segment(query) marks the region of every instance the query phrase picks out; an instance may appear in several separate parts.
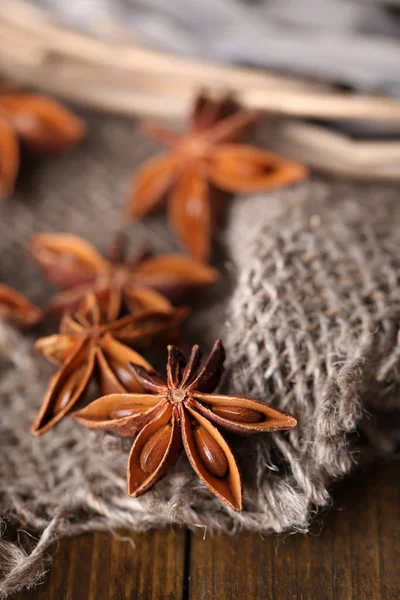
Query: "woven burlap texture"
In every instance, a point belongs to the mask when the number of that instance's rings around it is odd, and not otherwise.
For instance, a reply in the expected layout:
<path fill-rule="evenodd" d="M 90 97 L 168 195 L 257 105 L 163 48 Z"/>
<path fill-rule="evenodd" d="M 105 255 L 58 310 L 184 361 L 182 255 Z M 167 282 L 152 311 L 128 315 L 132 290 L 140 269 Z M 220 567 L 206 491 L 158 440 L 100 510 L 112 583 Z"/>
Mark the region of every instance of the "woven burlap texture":
<path fill-rule="evenodd" d="M 126 465 L 130 442 L 101 432 L 91 432 L 68 420 L 41 438 L 31 438 L 28 427 L 39 406 L 52 368 L 32 352 L 33 333 L 23 337 L 4 325 L 0 329 L 0 518 L 6 535 L 0 541 L 0 597 L 35 583 L 44 575 L 48 547 L 54 540 L 82 532 L 126 527 L 137 531 L 177 523 L 212 531 L 236 532 L 240 527 L 259 532 L 306 531 L 313 511 L 329 503 L 328 485 L 360 462 L 394 450 L 394 432 L 381 424 L 380 416 L 399 407 L 397 385 L 400 380 L 398 332 L 400 309 L 400 209 L 398 192 L 390 187 L 364 187 L 312 180 L 292 188 L 234 201 L 224 232 L 217 241 L 218 262 L 226 274 L 213 291 L 205 295 L 191 318 L 187 330 L 189 338 L 208 348 L 217 335 L 223 337 L 228 357 L 224 386 L 226 390 L 251 394 L 297 416 L 299 426 L 293 431 L 231 441 L 244 477 L 244 511 L 238 514 L 225 507 L 200 483 L 183 456 L 171 472 L 142 498 L 130 499 L 126 493 Z M 155 150 L 130 123 L 116 119 L 91 117 L 91 140 L 76 152 L 48 163 L 33 165 L 28 178 L 22 179 L 14 198 L 0 207 L 2 260 L 0 278 L 44 306 L 51 289 L 43 281 L 24 250 L 28 237 L 35 231 L 70 231 L 84 236 L 104 251 L 120 223 L 120 210 L 128 191 L 132 168 Z M 150 238 L 157 250 L 175 249 L 163 216 L 130 229 L 133 245 Z M 39 333 L 51 332 L 50 325 L 44 324 Z M 34 539 L 22 531 L 36 532 Z M 10 539 L 18 528 L 18 539 Z"/>

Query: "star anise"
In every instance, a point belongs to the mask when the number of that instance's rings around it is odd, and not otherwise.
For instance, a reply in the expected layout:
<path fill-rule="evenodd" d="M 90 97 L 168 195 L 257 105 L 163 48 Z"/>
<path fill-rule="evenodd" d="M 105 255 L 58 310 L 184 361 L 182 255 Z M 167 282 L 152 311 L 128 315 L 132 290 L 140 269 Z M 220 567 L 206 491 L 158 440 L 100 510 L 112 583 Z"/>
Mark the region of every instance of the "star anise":
<path fill-rule="evenodd" d="M 104 304 L 100 305 L 93 293 L 89 294 L 75 314 L 64 314 L 60 327 L 60 333 L 39 339 L 35 345 L 36 351 L 52 362 L 62 365 L 60 369 L 51 379 L 42 405 L 35 421 L 31 427 L 32 434 L 39 435 L 50 429 L 68 413 L 82 397 L 93 379 L 98 380 L 103 394 L 118 392 L 143 391 L 137 376 L 129 367 L 130 362 L 138 363 L 143 369 L 151 369 L 150 364 L 139 354 L 128 346 L 143 347 L 149 346 L 155 338 L 164 334 L 175 337 L 177 329 L 187 313 L 185 308 L 171 308 L 169 312 L 139 311 L 118 319 L 120 297 L 110 294 L 106 312 L 103 311 Z"/>
<path fill-rule="evenodd" d="M 206 486 L 222 501 L 234 510 L 242 509 L 242 486 L 240 474 L 232 451 L 216 425 L 234 433 L 249 434 L 291 429 L 296 426 L 296 419 L 282 411 L 249 397 L 220 395 L 213 392 L 222 376 L 225 355 L 222 342 L 217 340 L 203 368 L 200 370 L 201 353 L 198 346 L 193 346 L 188 362 L 175 346 L 168 346 L 167 381 L 148 373 L 139 365 L 132 365 L 133 371 L 147 393 L 135 394 L 114 394 L 98 399 L 73 415 L 76 420 L 87 427 L 109 430 L 121 435 L 130 435 L 139 431 L 130 453 L 128 468 L 128 493 L 135 498 L 147 491 L 176 460 L 181 450 L 182 445 L 194 470 Z"/>
<path fill-rule="evenodd" d="M 34 326 L 41 320 L 43 315 L 42 311 L 31 303 L 21 294 L 12 288 L 4 284 L 0 284 L 0 319 L 2 319 L 21 329 L 25 329 Z"/>
<path fill-rule="evenodd" d="M 38 153 L 52 153 L 61 151 L 66 149 L 82 140 L 86 132 L 85 124 L 59 103 L 44 96 L 5 89 L 0 89 L 0 197 L 8 195 L 12 192 L 19 167 L 20 157 L 19 142 L 29 150 Z"/>
<path fill-rule="evenodd" d="M 79 237 L 68 234 L 55 234 L 45 233 L 35 235 L 30 242 L 30 251 L 51 282 L 66 290 L 54 297 L 50 302 L 50 308 L 59 313 L 75 307 L 90 290 L 100 297 L 110 289 L 121 294 L 125 303 L 131 311 L 139 308 L 170 311 L 171 307 L 166 298 L 176 301 L 188 296 L 192 292 L 205 287 L 215 282 L 218 276 L 217 270 L 189 258 L 176 254 L 168 254 L 151 257 L 141 254 L 123 262 L 121 249 L 123 239 L 111 248 L 111 259 L 103 258 L 91 244 Z"/>
<path fill-rule="evenodd" d="M 211 238 L 216 219 L 216 206 L 210 197 L 213 187 L 231 194 L 253 193 L 295 183 L 307 177 L 308 172 L 305 166 L 285 159 L 265 150 L 237 142 L 259 116 L 256 112 L 240 112 L 229 97 L 216 102 L 202 94 L 196 100 L 187 133 L 179 135 L 160 126 L 147 127 L 149 134 L 168 147 L 170 152 L 147 161 L 136 173 L 131 196 L 126 209 L 131 217 L 140 218 L 157 208 L 167 195 L 169 218 L 178 237 L 192 255 L 201 260 L 209 259 Z"/>

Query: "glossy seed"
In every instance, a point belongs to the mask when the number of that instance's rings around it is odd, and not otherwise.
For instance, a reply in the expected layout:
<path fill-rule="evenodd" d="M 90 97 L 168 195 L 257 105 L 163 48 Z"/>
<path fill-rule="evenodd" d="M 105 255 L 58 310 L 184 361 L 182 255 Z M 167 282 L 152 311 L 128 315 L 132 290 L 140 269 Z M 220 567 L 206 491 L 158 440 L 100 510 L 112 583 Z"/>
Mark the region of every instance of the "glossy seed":
<path fill-rule="evenodd" d="M 261 412 L 251 408 L 231 405 L 226 405 L 222 406 L 213 406 L 211 410 L 217 415 L 225 419 L 241 423 L 256 423 L 262 421 L 264 416 Z"/>
<path fill-rule="evenodd" d="M 128 391 L 132 391 L 131 386 L 136 383 L 136 379 L 135 379 L 131 370 L 128 363 L 121 363 L 113 359 L 108 358 L 108 363 L 111 369 L 117 378 L 123 385 Z"/>
<path fill-rule="evenodd" d="M 229 465 L 226 457 L 223 451 L 219 445 L 209 432 L 203 427 L 203 426 L 199 426 L 193 431 L 193 436 L 196 447 L 201 460 L 208 471 L 216 477 L 222 478 L 226 475 Z"/>
<path fill-rule="evenodd" d="M 130 416 L 142 413 L 150 409 L 149 405 L 139 404 L 134 406 L 121 404 L 114 407 L 112 411 L 110 411 L 110 418 L 113 419 Z"/>
<path fill-rule="evenodd" d="M 159 465 L 167 449 L 171 435 L 171 426 L 167 424 L 154 433 L 145 444 L 141 452 L 140 459 L 140 465 L 142 470 L 147 473 L 153 473 Z"/>
<path fill-rule="evenodd" d="M 82 375 L 85 369 L 84 364 L 75 370 L 73 373 L 62 386 L 60 391 L 57 396 L 57 399 L 54 405 L 54 412 L 64 409 L 68 403 L 78 387 L 80 383 Z"/>

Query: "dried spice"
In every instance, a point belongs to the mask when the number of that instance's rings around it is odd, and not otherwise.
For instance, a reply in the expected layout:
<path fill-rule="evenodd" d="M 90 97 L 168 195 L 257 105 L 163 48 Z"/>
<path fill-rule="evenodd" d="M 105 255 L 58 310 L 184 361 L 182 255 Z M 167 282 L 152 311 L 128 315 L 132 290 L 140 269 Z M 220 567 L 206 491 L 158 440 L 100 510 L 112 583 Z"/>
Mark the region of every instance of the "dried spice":
<path fill-rule="evenodd" d="M 170 305 L 166 298 L 176 301 L 188 296 L 191 292 L 205 287 L 215 282 L 219 273 L 214 269 L 192 259 L 176 254 L 169 254 L 152 257 L 142 254 L 123 262 L 121 247 L 123 239 L 112 247 L 110 259 L 103 258 L 92 245 L 77 236 L 66 234 L 53 234 L 45 233 L 36 235 L 31 240 L 30 251 L 51 282 L 65 290 L 50 300 L 50 308 L 59 313 L 75 307 L 89 291 L 93 291 L 101 299 L 109 289 L 122 295 L 124 302 L 130 310 L 142 309 L 170 311 Z"/>
<path fill-rule="evenodd" d="M 37 324 L 42 319 L 43 315 L 42 311 L 31 303 L 22 295 L 12 288 L 4 284 L 0 284 L 0 319 L 2 319 L 21 329 L 29 328 Z"/>
<path fill-rule="evenodd" d="M 143 347 L 150 345 L 155 338 L 163 334 L 175 337 L 177 329 L 187 313 L 186 309 L 170 307 L 170 312 L 140 311 L 116 320 L 120 310 L 120 296 L 109 294 L 106 313 L 93 294 L 89 294 L 75 314 L 68 314 L 63 317 L 60 327 L 60 333 L 39 339 L 35 345 L 35 350 L 49 360 L 62 366 L 52 378 L 42 405 L 35 421 L 31 427 L 32 434 L 39 435 L 47 431 L 63 418 L 81 398 L 94 378 L 98 380 L 103 394 L 143 391 L 136 374 L 128 367 L 130 362 L 138 363 L 143 369 L 151 369 L 149 363 L 139 354 L 128 346 Z"/>
<path fill-rule="evenodd" d="M 213 393 L 222 375 L 225 355 L 222 343 L 219 339 L 215 344 L 204 366 L 200 369 L 201 354 L 198 346 L 194 346 L 187 362 L 179 350 L 171 345 L 168 349 L 167 381 L 163 381 L 159 376 L 148 373 L 141 365 L 132 365 L 132 369 L 146 393 L 137 394 L 114 394 L 98 399 L 73 415 L 76 420 L 87 427 L 109 430 L 120 435 L 130 435 L 139 431 L 130 453 L 128 468 L 128 493 L 134 497 L 143 494 L 174 464 L 183 447 L 194 470 L 206 486 L 223 502 L 236 511 L 242 509 L 242 488 L 241 477 L 233 454 L 228 444 L 216 426 L 237 434 L 251 434 L 291 429 L 296 426 L 296 419 L 286 413 L 248 397 L 240 396 L 229 396 Z"/>
<path fill-rule="evenodd" d="M 80 142 L 86 134 L 85 124 L 68 110 L 55 101 L 43 96 L 4 89 L 0 89 L 0 197 L 8 195 L 12 192 L 19 167 L 20 157 L 19 142 L 33 153 L 52 153 L 62 151 Z"/>
<path fill-rule="evenodd" d="M 253 193 L 295 183 L 306 178 L 309 172 L 305 166 L 285 159 L 265 150 L 251 146 L 237 143 L 257 118 L 257 112 L 239 112 L 230 98 L 214 101 L 201 94 L 195 103 L 188 131 L 180 135 L 159 126 L 148 128 L 149 134 L 169 148 L 169 153 L 150 159 L 136 173 L 131 196 L 126 210 L 131 217 L 140 218 L 159 207 L 164 198 L 168 195 L 168 212 L 171 223 L 178 237 L 191 254 L 198 259 L 205 261 L 209 259 L 211 239 L 216 219 L 216 206 L 210 197 L 213 188 L 232 194 Z"/>

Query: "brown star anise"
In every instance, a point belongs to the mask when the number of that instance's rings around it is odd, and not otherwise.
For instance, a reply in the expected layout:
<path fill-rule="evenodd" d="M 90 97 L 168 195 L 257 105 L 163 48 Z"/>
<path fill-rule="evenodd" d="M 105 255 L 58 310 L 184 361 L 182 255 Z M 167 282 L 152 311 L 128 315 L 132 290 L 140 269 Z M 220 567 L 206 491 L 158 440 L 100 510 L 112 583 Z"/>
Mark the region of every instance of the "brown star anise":
<path fill-rule="evenodd" d="M 0 197 L 8 195 L 12 192 L 19 167 L 20 158 L 19 141 L 28 149 L 36 153 L 52 153 L 64 150 L 82 140 L 86 133 L 86 128 L 83 122 L 75 116 L 68 110 L 55 101 L 43 96 L 14 91 L 3 88 L 0 92 Z"/>
<path fill-rule="evenodd" d="M 285 159 L 263 149 L 236 143 L 254 122 L 259 114 L 252 112 L 240 112 L 229 97 L 216 102 L 201 94 L 195 103 L 188 131 L 180 135 L 158 126 L 148 127 L 149 134 L 168 147 L 171 151 L 148 161 L 136 172 L 131 196 L 126 210 L 131 217 L 140 218 L 157 208 L 167 194 L 169 217 L 177 235 L 193 256 L 204 261 L 209 258 L 211 238 L 216 219 L 216 205 L 211 200 L 211 189 L 215 188 L 231 194 L 253 193 L 295 183 L 307 177 L 308 171 L 305 166 Z"/>
<path fill-rule="evenodd" d="M 35 350 L 49 360 L 62 366 L 52 378 L 43 402 L 36 419 L 31 428 L 32 433 L 39 435 L 47 431 L 63 418 L 83 396 L 93 378 L 98 379 L 103 393 L 142 391 L 142 387 L 136 375 L 129 367 L 130 362 L 137 363 L 145 369 L 151 368 L 148 362 L 139 354 L 130 348 L 127 344 L 142 347 L 150 345 L 154 338 L 163 334 L 175 336 L 178 327 L 187 314 L 186 308 L 170 309 L 169 313 L 165 311 L 139 311 L 118 319 L 120 298 L 116 295 L 109 294 L 106 313 L 93 294 L 89 294 L 75 314 L 64 314 L 60 327 L 60 333 L 39 339 L 35 345 Z"/>
<path fill-rule="evenodd" d="M 35 325 L 41 320 L 43 315 L 42 311 L 31 303 L 22 295 L 12 288 L 4 284 L 0 284 L 0 319 L 2 319 L 21 329 L 29 328 Z"/>
<path fill-rule="evenodd" d="M 128 493 L 135 498 L 147 491 L 176 460 L 181 450 L 182 443 L 191 465 L 204 484 L 222 501 L 234 510 L 242 509 L 242 486 L 240 474 L 232 451 L 216 425 L 238 434 L 251 434 L 291 429 L 296 426 L 296 419 L 286 413 L 249 397 L 220 395 L 213 392 L 221 379 L 225 355 L 222 342 L 217 340 L 203 368 L 200 370 L 201 353 L 198 346 L 193 346 L 188 363 L 179 350 L 173 346 L 168 347 L 167 381 L 162 381 L 158 375 L 154 376 L 138 365 L 132 365 L 133 371 L 147 393 L 135 394 L 114 394 L 98 399 L 73 415 L 76 420 L 87 427 L 109 430 L 121 435 L 131 435 L 139 430 L 131 451 L 128 464 Z"/>
<path fill-rule="evenodd" d="M 32 254 L 50 281 L 66 290 L 54 297 L 50 302 L 50 308 L 59 313 L 77 306 L 90 290 L 100 297 L 110 289 L 121 294 L 126 305 L 132 310 L 139 308 L 170 311 L 171 307 L 166 298 L 176 301 L 199 289 L 214 283 L 218 276 L 217 270 L 189 258 L 176 254 L 169 254 L 149 257 L 142 254 L 124 262 L 121 255 L 122 240 L 113 246 L 111 252 L 111 260 L 102 257 L 93 246 L 81 238 L 70 234 L 55 234 L 45 233 L 33 236 L 29 247 Z"/>

